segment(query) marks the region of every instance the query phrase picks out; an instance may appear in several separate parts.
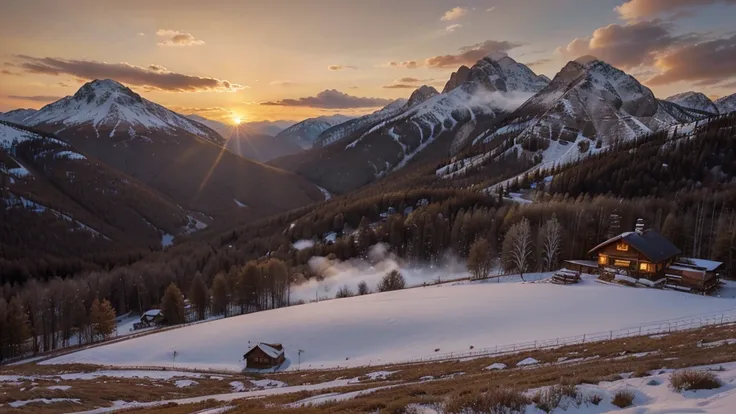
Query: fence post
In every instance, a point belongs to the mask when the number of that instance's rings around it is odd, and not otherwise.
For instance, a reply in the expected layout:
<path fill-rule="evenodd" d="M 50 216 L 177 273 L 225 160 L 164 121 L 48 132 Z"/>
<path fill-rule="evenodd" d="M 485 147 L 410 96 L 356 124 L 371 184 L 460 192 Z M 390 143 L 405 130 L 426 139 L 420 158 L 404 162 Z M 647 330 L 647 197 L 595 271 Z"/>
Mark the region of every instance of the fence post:
<path fill-rule="evenodd" d="M 585 343 L 585 336 L 586 336 L 584 333 L 583 338 L 583 342 L 581 343 Z"/>
<path fill-rule="evenodd" d="M 609 340 L 612 340 L 612 329 L 610 332 Z"/>

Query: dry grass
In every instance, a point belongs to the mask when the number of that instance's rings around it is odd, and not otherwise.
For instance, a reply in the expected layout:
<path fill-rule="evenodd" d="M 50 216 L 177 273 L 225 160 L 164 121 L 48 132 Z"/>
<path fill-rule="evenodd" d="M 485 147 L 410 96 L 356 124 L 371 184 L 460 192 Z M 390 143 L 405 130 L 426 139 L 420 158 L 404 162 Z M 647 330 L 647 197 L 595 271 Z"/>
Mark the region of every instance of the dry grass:
<path fill-rule="evenodd" d="M 673 373 L 670 379 L 670 386 L 674 391 L 679 392 L 693 390 L 713 389 L 720 388 L 721 383 L 717 376 L 711 372 L 705 371 L 687 370 L 684 370 Z"/>
<path fill-rule="evenodd" d="M 620 408 L 625 408 L 631 406 L 635 397 L 634 393 L 630 391 L 626 390 L 619 390 L 614 396 L 611 402 L 614 405 Z"/>
<path fill-rule="evenodd" d="M 398 371 L 384 380 L 368 381 L 347 387 L 271 396 L 260 399 L 235 401 L 227 404 L 211 402 L 207 403 L 139 409 L 132 412 L 177 413 L 192 413 L 211 406 L 235 405 L 230 413 L 268 414 L 285 413 L 330 413 L 361 412 L 404 413 L 410 404 L 441 405 L 449 401 L 488 393 L 498 389 L 525 390 L 550 386 L 554 390 L 539 400 L 550 406 L 564 395 L 578 401 L 573 391 L 576 384 L 618 380 L 622 373 L 656 372 L 665 367 L 677 369 L 701 365 L 714 365 L 735 361 L 736 344 L 704 349 L 697 346 L 699 341 L 711 342 L 735 337 L 736 326 L 722 326 L 671 334 L 664 337 L 642 337 L 584 344 L 497 357 L 486 357 L 469 360 L 356 368 L 330 371 L 312 371 L 266 374 L 258 377 L 283 381 L 291 385 L 326 382 L 339 378 L 359 378 L 377 370 Z M 82 404 L 72 408 L 55 405 L 37 408 L 43 413 L 58 413 L 109 405 L 112 400 L 143 401 L 166 400 L 194 396 L 230 392 L 228 383 L 234 380 L 246 382 L 253 376 L 234 375 L 223 381 L 196 379 L 200 385 L 180 389 L 173 387 L 173 381 L 128 380 L 109 378 L 99 381 L 61 381 L 59 385 L 74 385 L 69 391 L 42 394 L 47 397 L 81 398 Z M 332 392 L 343 393 L 386 385 L 414 382 L 382 390 L 348 400 L 311 407 L 288 408 L 284 405 L 303 399 Z M 99 367 L 79 366 L 24 366 L 3 368 L 3 373 L 34 374 L 42 373 L 48 375 L 69 372 L 92 371 Z M 542 363 L 538 366 L 514 369 L 516 362 L 531 356 Z M 30 400 L 28 392 L 3 386 L 9 397 Z M 502 362 L 511 368 L 501 371 L 487 371 L 482 368 L 495 362 Z M 418 381 L 425 376 L 435 377 L 433 381 Z M 570 359 L 565 363 L 557 363 L 562 356 Z"/>
<path fill-rule="evenodd" d="M 463 393 L 450 399 L 445 406 L 445 411 L 449 414 L 476 414 L 487 413 L 492 414 L 523 413 L 526 407 L 530 402 L 529 398 L 522 393 L 514 389 L 499 388 L 489 390 L 483 394 Z"/>

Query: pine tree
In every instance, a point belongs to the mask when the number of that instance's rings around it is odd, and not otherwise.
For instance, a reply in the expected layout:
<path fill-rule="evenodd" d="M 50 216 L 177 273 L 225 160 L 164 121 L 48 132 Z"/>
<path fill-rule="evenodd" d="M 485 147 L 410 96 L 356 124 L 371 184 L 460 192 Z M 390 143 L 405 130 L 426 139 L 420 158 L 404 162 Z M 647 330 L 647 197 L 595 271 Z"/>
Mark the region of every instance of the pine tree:
<path fill-rule="evenodd" d="M 163 316 L 166 323 L 170 325 L 174 325 L 182 323 L 186 321 L 184 298 L 180 289 L 173 283 L 171 283 L 166 290 L 161 301 Z"/>
<path fill-rule="evenodd" d="M 471 247 L 468 257 L 468 268 L 473 276 L 474 279 L 481 279 L 487 277 L 491 272 L 493 264 L 491 248 L 490 243 L 484 238 L 478 238 Z"/>
<path fill-rule="evenodd" d="M 361 281 L 358 285 L 358 294 L 361 295 L 365 295 L 370 293 L 370 290 L 366 282 L 365 281 Z"/>
<path fill-rule="evenodd" d="M 214 314 L 223 314 L 226 318 L 228 315 L 228 310 L 230 303 L 230 288 L 227 280 L 223 273 L 219 273 L 214 279 L 212 287 L 212 306 Z"/>
<path fill-rule="evenodd" d="M 201 273 L 197 272 L 191 284 L 188 297 L 191 304 L 195 309 L 198 321 L 206 318 L 206 312 L 209 302 L 209 297 L 208 290 Z"/>
<path fill-rule="evenodd" d="M 112 335 L 116 328 L 115 312 L 108 300 L 104 299 L 101 301 L 97 298 L 95 298 L 90 308 L 90 326 L 92 343 L 96 340 L 103 340 Z"/>

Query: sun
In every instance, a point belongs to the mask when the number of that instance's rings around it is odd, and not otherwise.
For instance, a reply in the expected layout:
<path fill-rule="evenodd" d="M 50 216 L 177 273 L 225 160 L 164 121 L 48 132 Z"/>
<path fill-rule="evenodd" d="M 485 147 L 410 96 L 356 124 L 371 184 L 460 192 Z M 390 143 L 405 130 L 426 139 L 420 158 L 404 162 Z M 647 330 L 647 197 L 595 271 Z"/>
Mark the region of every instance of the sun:
<path fill-rule="evenodd" d="M 234 124 L 237 125 L 241 124 L 242 120 L 239 116 L 234 116 L 233 119 Z"/>

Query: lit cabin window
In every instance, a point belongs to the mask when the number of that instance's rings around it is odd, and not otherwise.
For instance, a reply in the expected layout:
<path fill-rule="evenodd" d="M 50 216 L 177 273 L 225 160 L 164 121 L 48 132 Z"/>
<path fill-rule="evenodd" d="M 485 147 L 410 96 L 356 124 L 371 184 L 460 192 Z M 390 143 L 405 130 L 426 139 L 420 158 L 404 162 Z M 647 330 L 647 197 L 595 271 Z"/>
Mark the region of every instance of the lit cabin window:
<path fill-rule="evenodd" d="M 639 268 L 642 271 L 648 271 L 652 270 L 652 266 L 648 263 L 640 263 Z"/>
<path fill-rule="evenodd" d="M 624 243 L 618 243 L 616 246 L 617 251 L 628 251 L 629 249 L 629 248 L 628 244 Z"/>
<path fill-rule="evenodd" d="M 630 261 L 626 260 L 615 260 L 613 264 L 617 267 L 630 267 Z"/>
<path fill-rule="evenodd" d="M 608 264 L 607 256 L 603 255 L 599 255 L 599 257 L 598 261 L 600 265 L 604 265 Z"/>

